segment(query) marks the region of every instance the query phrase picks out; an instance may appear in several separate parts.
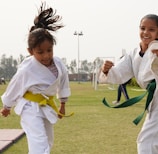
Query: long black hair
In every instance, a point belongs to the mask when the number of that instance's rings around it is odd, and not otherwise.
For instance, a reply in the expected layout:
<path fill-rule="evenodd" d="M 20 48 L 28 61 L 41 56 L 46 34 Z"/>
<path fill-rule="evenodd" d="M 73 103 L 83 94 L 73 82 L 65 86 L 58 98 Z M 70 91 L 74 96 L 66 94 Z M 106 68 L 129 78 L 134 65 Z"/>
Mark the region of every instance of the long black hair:
<path fill-rule="evenodd" d="M 34 21 L 34 25 L 30 28 L 29 32 L 28 41 L 28 47 L 29 49 L 33 49 L 34 48 L 40 44 L 45 40 L 49 40 L 53 45 L 56 44 L 56 40 L 55 36 L 53 36 L 50 32 L 50 31 L 54 32 L 63 27 L 62 23 L 58 23 L 61 21 L 62 17 L 58 15 L 56 15 L 56 10 L 52 10 L 54 9 L 50 7 L 46 9 L 45 8 L 46 3 L 42 3 L 42 4 L 38 12 L 38 16 L 35 17 Z"/>

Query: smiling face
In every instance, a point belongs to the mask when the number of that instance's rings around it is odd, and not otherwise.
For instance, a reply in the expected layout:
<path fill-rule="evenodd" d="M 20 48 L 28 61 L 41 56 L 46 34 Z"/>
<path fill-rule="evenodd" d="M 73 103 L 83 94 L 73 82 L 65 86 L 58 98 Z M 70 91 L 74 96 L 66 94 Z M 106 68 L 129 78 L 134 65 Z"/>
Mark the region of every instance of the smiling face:
<path fill-rule="evenodd" d="M 147 49 L 148 46 L 150 42 L 158 38 L 158 27 L 156 21 L 152 19 L 146 18 L 142 19 L 142 20 L 140 24 L 140 34 L 141 44 L 142 48 L 146 48 L 143 50 Z"/>
<path fill-rule="evenodd" d="M 48 67 L 49 66 L 52 64 L 53 52 L 53 46 L 52 42 L 51 42 L 47 40 L 44 41 L 40 44 L 34 48 L 32 49 L 28 49 L 29 53 L 35 57 L 36 59 L 37 60 L 42 64 Z"/>

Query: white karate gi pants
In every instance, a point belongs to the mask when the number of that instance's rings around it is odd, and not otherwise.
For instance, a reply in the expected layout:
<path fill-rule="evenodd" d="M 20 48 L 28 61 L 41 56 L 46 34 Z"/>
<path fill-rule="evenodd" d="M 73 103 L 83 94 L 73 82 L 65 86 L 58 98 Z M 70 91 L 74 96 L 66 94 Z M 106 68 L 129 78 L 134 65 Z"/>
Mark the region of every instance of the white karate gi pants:
<path fill-rule="evenodd" d="M 35 111 L 35 109 L 31 107 L 31 104 L 26 104 L 21 115 L 21 125 L 26 134 L 26 135 L 28 142 L 29 154 L 50 154 L 51 148 L 53 144 L 53 126 L 44 116 L 41 110 L 38 111 L 40 112 Z"/>
<path fill-rule="evenodd" d="M 141 131 L 138 136 L 137 143 L 138 154 L 158 154 L 158 110 L 154 110 L 156 111 L 152 111 L 152 112 L 147 114 L 145 121 L 141 130 Z"/>

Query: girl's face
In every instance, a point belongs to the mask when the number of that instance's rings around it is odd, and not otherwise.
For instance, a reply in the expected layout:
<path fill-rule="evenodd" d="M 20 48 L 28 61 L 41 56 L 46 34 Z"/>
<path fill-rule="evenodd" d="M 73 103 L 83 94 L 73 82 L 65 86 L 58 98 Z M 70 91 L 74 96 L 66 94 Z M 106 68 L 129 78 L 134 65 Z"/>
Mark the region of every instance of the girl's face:
<path fill-rule="evenodd" d="M 50 41 L 46 40 L 45 41 L 41 43 L 41 44 L 36 47 L 32 49 L 28 49 L 29 53 L 35 57 L 40 63 L 46 66 L 50 66 L 52 64 L 53 52 L 53 45 Z"/>
<path fill-rule="evenodd" d="M 158 27 L 156 23 L 157 22 L 151 19 L 145 18 L 141 21 L 140 26 L 140 35 L 141 43 L 146 46 L 148 46 L 150 42 L 156 39 L 157 37 L 158 39 Z"/>

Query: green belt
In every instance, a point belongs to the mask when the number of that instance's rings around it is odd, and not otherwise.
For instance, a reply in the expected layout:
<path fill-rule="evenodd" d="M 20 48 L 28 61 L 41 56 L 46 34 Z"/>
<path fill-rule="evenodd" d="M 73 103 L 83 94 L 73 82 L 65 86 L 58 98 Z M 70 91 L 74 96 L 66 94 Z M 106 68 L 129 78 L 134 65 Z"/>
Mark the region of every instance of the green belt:
<path fill-rule="evenodd" d="M 139 96 L 132 98 L 126 101 L 119 105 L 115 106 L 110 106 L 107 102 L 105 98 L 104 98 L 102 102 L 103 102 L 104 105 L 110 108 L 124 108 L 135 104 L 142 100 L 147 94 L 146 105 L 145 103 L 145 108 L 142 114 L 141 114 L 134 120 L 133 121 L 134 124 L 136 125 L 140 122 L 143 117 L 145 112 L 148 108 L 149 105 L 152 100 L 154 93 L 154 92 L 156 88 L 156 83 L 155 79 L 151 81 L 148 85 L 146 89 L 148 90 L 143 94 Z"/>
<path fill-rule="evenodd" d="M 53 96 L 48 96 L 44 97 L 43 95 L 39 94 L 34 94 L 31 92 L 27 91 L 24 95 L 23 97 L 28 100 L 31 101 L 38 103 L 40 106 L 44 106 L 48 105 L 52 107 L 58 115 L 62 116 L 63 117 L 68 117 L 73 115 L 75 113 L 72 113 L 68 115 L 61 114 L 58 109 L 53 99 Z"/>

